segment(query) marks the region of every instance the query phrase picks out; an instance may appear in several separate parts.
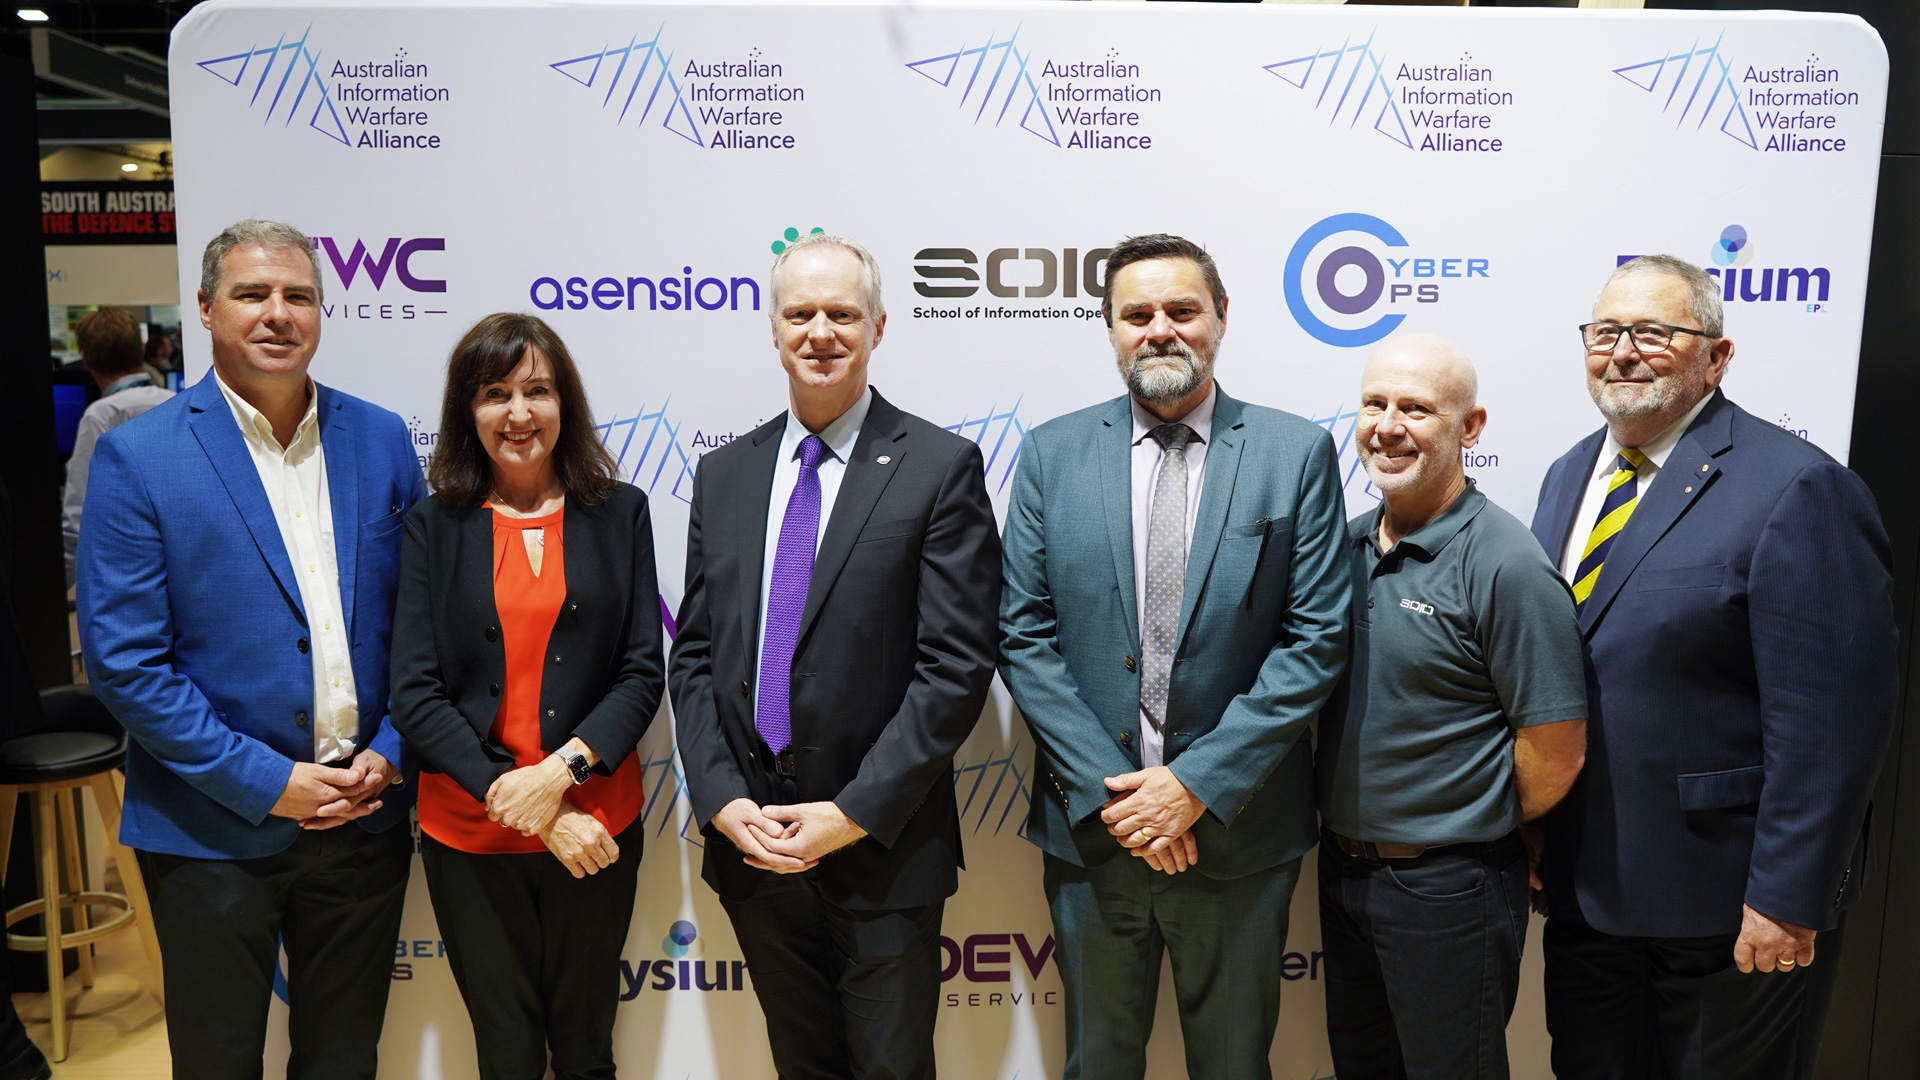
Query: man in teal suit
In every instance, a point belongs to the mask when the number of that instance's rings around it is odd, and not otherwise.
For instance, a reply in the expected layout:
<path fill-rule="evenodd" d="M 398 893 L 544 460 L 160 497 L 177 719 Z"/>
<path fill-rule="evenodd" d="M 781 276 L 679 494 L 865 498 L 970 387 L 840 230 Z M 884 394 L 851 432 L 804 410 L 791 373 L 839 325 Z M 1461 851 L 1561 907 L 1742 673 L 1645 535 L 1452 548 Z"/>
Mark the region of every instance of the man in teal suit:
<path fill-rule="evenodd" d="M 1143 1077 L 1163 949 L 1170 951 L 1190 1077 L 1267 1078 L 1289 908 L 1302 856 L 1316 841 L 1309 726 L 1343 670 L 1352 584 L 1342 554 L 1345 514 L 1334 445 L 1324 430 L 1297 416 L 1236 401 L 1217 388 L 1212 373 L 1229 303 L 1218 273 L 1204 249 L 1177 236 L 1132 237 L 1111 250 L 1103 312 L 1128 395 L 1051 421 L 1026 436 L 1005 529 L 1001 673 L 1034 734 L 1037 749 L 1028 837 L 1042 848 L 1066 1006 L 1067 1080 Z"/>

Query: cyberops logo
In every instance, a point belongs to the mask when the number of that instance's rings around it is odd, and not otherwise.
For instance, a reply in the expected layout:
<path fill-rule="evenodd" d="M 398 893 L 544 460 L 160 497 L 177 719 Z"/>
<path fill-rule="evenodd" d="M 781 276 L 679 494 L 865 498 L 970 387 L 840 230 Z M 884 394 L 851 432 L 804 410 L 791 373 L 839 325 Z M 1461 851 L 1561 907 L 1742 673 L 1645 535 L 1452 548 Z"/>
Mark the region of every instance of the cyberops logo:
<path fill-rule="evenodd" d="M 429 275 L 440 272 L 435 254 L 416 263 L 424 254 L 445 252 L 444 237 L 388 237 L 370 242 L 362 238 L 315 236 L 311 239 L 324 265 L 332 269 L 334 300 L 321 303 L 323 318 L 371 321 L 406 321 L 425 315 L 445 315 L 439 295 L 447 292 L 447 280 Z"/>
<path fill-rule="evenodd" d="M 436 117 L 429 106 L 447 103 L 452 95 L 446 87 L 432 85 L 429 65 L 410 58 L 406 48 L 396 49 L 392 56 L 372 60 L 335 58 L 324 62 L 310 23 L 296 38 L 284 32 L 270 45 L 256 40 L 241 51 L 196 62 L 197 67 L 247 95 L 247 108 L 263 110 L 263 124 L 277 121 L 285 128 L 297 123 L 349 148 L 441 150 L 441 136 L 428 130 Z"/>
<path fill-rule="evenodd" d="M 673 922 L 659 944 L 660 957 L 631 961 L 621 958 L 619 1001 L 633 1001 L 645 990 L 683 992 L 741 991 L 747 988 L 747 966 L 744 960 L 732 958 L 708 960 L 704 958 L 704 944 L 695 923 L 683 920 Z"/>
<path fill-rule="evenodd" d="M 982 45 L 963 43 L 954 51 L 905 64 L 910 69 L 943 88 L 960 90 L 959 107 L 972 110 L 972 122 L 976 126 L 988 120 L 997 128 L 1008 122 L 1058 148 L 1064 145 L 1030 69 L 1032 49 L 1022 50 L 1018 45 L 1021 27 L 1017 26 L 1012 34 L 1003 38 L 993 31 Z"/>
<path fill-rule="evenodd" d="M 1831 289 L 1831 271 L 1824 267 L 1754 266 L 1757 248 L 1747 229 L 1735 223 L 1724 228 L 1709 248 L 1709 266 L 1704 266 L 1705 272 L 1719 280 L 1724 303 L 1791 302 L 1804 305 L 1804 310 L 1810 314 L 1827 310 Z M 1618 254 L 1616 266 L 1639 256 Z"/>
<path fill-rule="evenodd" d="M 1400 231 L 1382 219 L 1362 212 L 1331 215 L 1309 227 L 1292 246 L 1283 269 L 1283 290 L 1290 312 L 1303 330 L 1323 343 L 1343 348 L 1360 348 L 1378 342 L 1393 333 L 1417 306 L 1444 303 L 1456 290 L 1491 276 L 1489 258 L 1414 248 Z"/>
<path fill-rule="evenodd" d="M 636 32 L 625 45 L 603 44 L 599 50 L 549 64 L 549 68 L 589 90 L 599 91 L 598 110 L 614 113 L 616 126 L 632 125 L 643 130 L 651 124 L 702 148 L 706 144 L 682 86 L 672 69 L 674 54 L 663 42 L 664 22 L 649 39 L 641 40 Z"/>

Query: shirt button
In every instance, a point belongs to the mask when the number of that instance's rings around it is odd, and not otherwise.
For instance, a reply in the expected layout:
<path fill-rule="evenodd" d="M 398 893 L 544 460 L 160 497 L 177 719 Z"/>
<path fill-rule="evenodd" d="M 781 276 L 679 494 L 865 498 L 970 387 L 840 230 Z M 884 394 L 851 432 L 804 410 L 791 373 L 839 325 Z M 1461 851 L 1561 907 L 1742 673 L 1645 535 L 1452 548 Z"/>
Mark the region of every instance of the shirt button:
<path fill-rule="evenodd" d="M 310 647 L 308 639 L 304 638 L 299 638 L 296 643 L 297 650 L 303 654 L 308 653 Z"/>
<path fill-rule="evenodd" d="M 297 508 L 294 512 L 294 516 L 297 518 L 303 517 L 303 511 Z"/>
<path fill-rule="evenodd" d="M 307 568 L 310 574 L 316 572 L 316 566 L 310 563 Z"/>
<path fill-rule="evenodd" d="M 1367 605 L 1369 609 L 1374 608 L 1375 604 L 1374 600 L 1370 598 Z"/>
<path fill-rule="evenodd" d="M 303 728 L 307 726 L 308 722 L 308 717 L 306 713 L 302 712 L 296 715 L 295 721 L 296 725 Z"/>
<path fill-rule="evenodd" d="M 332 684 L 333 686 L 337 688 L 341 685 L 341 680 L 338 678 L 334 678 Z"/>
<path fill-rule="evenodd" d="M 323 621 L 323 630 L 331 630 L 331 623 L 330 619 Z"/>

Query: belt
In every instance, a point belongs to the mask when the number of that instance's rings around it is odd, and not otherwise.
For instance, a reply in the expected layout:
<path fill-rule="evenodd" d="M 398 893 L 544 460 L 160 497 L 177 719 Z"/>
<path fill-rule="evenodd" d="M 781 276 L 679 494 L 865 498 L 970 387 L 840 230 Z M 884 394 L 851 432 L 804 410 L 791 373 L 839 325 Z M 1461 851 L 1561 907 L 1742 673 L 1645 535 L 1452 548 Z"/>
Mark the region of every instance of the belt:
<path fill-rule="evenodd" d="M 1327 834 L 1342 851 L 1350 857 L 1375 860 L 1406 859 L 1421 856 L 1429 850 L 1429 846 L 1391 842 L 1370 842 L 1353 839 L 1326 829 Z"/>
<path fill-rule="evenodd" d="M 773 771 L 780 776 L 790 778 L 794 777 L 796 773 L 795 764 L 795 754 L 794 749 L 790 746 L 771 757 Z"/>

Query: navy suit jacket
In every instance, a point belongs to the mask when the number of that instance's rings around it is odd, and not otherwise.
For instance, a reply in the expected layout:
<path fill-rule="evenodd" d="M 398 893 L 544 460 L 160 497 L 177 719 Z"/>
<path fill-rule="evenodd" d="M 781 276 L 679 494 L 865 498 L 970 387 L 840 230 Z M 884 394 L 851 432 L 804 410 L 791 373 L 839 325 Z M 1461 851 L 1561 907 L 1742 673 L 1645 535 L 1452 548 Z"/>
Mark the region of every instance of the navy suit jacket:
<path fill-rule="evenodd" d="M 1865 483 L 1813 445 L 1746 412 L 1717 392 L 1676 445 L 1616 539 L 1579 620 L 1589 651 L 1589 745 L 1585 770 L 1564 802 L 1548 815 L 1545 877 L 1554 911 L 1578 910 L 1593 928 L 1615 935 L 1697 937 L 1739 932 L 1743 902 L 1773 919 L 1828 930 L 1857 895 L 1866 872 L 1868 803 L 1890 732 L 1897 685 L 1889 542 Z M 1570 533 L 1592 527 L 1573 519 L 1607 433 L 1603 427 L 1552 464 L 1543 483 L 1532 529 L 1557 565 Z"/>
<path fill-rule="evenodd" d="M 93 462 L 77 564 L 77 615 L 92 687 L 130 734 L 121 841 L 138 849 L 200 858 L 241 859 L 275 854 L 293 843 L 297 822 L 269 815 L 297 763 L 313 761 L 313 673 L 297 580 L 262 483 L 228 403 L 210 373 L 190 389 L 100 438 Z M 356 747 L 378 751 L 410 778 L 408 755 L 388 716 L 388 657 L 404 518 L 426 490 L 402 421 L 390 411 L 316 384 L 318 422 L 325 455 L 342 602 L 361 719 Z M 405 779 L 382 795 L 384 808 L 357 821 L 374 833 L 406 820 L 414 788 Z"/>
<path fill-rule="evenodd" d="M 1202 874 L 1228 880 L 1302 856 L 1316 839 L 1309 727 L 1345 667 L 1352 587 L 1345 551 L 1345 509 L 1332 440 L 1321 427 L 1292 414 L 1242 403 L 1219 390 L 1187 567 L 1164 733 L 1165 764 L 1208 809 L 1193 826 Z M 1132 407 L 1124 396 L 1035 427 L 1022 444 L 1004 535 L 1001 674 L 1037 742 L 1028 838 L 1049 854 L 1077 865 L 1099 866 L 1122 851 L 1097 814 L 1112 796 L 1103 779 L 1139 770 L 1140 655 L 1131 508 Z"/>

